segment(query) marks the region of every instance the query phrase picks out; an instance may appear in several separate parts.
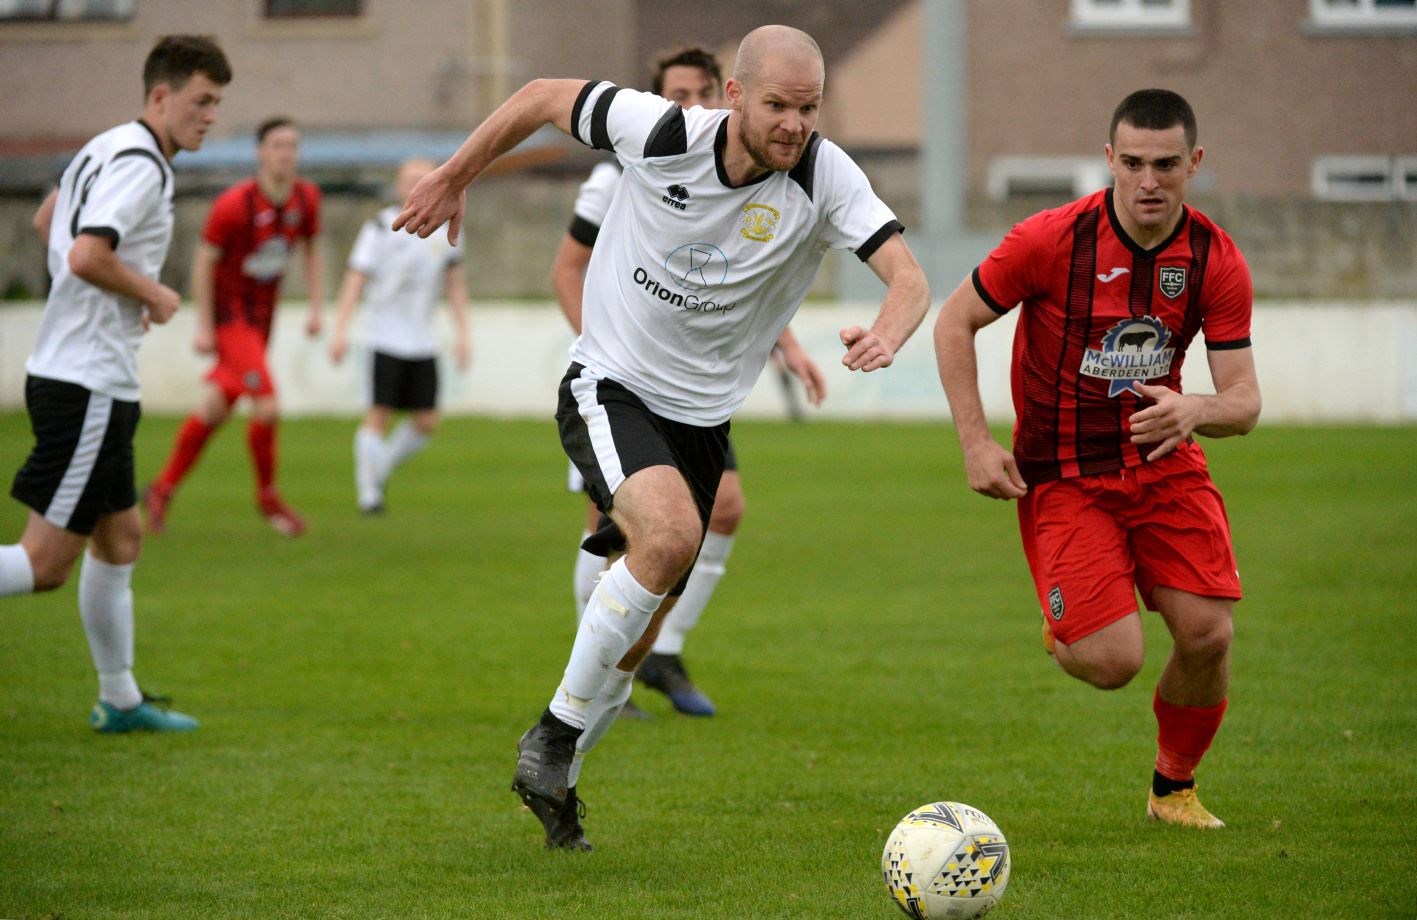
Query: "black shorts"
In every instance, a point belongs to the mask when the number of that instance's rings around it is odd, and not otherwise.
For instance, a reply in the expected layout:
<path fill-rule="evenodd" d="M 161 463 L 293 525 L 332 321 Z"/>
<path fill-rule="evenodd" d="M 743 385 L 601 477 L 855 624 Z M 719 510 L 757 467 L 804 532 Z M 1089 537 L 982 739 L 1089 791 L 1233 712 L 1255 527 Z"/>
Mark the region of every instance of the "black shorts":
<path fill-rule="evenodd" d="M 567 478 L 567 491 L 574 493 L 583 493 L 588 494 L 589 490 L 587 483 L 573 461 L 569 466 Z M 725 460 L 724 472 L 738 472 L 738 467 L 734 445 L 729 438 Z"/>
<path fill-rule="evenodd" d="M 376 351 L 373 353 L 372 384 L 372 403 L 377 406 L 412 411 L 434 409 L 437 403 L 438 381 L 437 362 L 435 358 L 407 359 Z"/>
<path fill-rule="evenodd" d="M 140 404 L 95 393 L 78 384 L 29 375 L 24 394 L 36 444 L 14 479 L 11 495 L 56 526 L 84 536 L 90 535 L 101 517 L 135 507 L 136 499 L 132 442 L 140 416 Z"/>
<path fill-rule="evenodd" d="M 728 451 L 729 422 L 705 428 L 669 420 L 654 414 L 642 401 L 622 385 L 611 380 L 583 376 L 584 367 L 573 363 L 561 383 L 557 419 L 563 448 L 585 480 L 589 495 L 603 513 L 612 510 L 614 493 L 632 473 L 658 464 L 677 467 L 689 486 L 705 532 Z M 625 540 L 614 525 L 592 534 L 582 545 L 589 552 L 600 556 L 625 548 Z M 670 593 L 681 593 L 686 576 Z"/>

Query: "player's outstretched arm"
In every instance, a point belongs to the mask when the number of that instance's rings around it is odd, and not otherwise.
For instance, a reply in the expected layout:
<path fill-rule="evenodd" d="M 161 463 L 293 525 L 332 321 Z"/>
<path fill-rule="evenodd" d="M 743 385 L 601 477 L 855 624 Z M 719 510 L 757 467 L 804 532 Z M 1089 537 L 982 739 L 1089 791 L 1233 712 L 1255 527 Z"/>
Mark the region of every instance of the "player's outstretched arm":
<path fill-rule="evenodd" d="M 221 256 L 221 249 L 204 240 L 199 240 L 193 259 L 189 285 L 189 289 L 195 303 L 196 330 L 194 340 L 194 349 L 201 354 L 209 354 L 215 351 L 214 280 L 215 267 Z"/>
<path fill-rule="evenodd" d="M 852 370 L 870 371 L 890 366 L 896 353 L 919 325 L 930 306 L 929 286 L 924 273 L 901 235 L 895 233 L 870 256 L 867 263 L 888 287 L 881 308 L 870 330 L 857 326 L 841 330 L 841 340 L 847 351 L 842 360 L 843 365 Z"/>
<path fill-rule="evenodd" d="M 368 279 L 367 275 L 354 269 L 347 269 L 341 284 L 331 335 L 329 350 L 330 358 L 334 364 L 340 364 L 347 352 L 348 344 L 348 329 L 359 300 Z"/>
<path fill-rule="evenodd" d="M 306 324 L 306 335 L 313 338 L 319 334 L 323 326 L 325 261 L 320 236 L 305 238 L 303 242 L 304 264 L 309 311 Z"/>
<path fill-rule="evenodd" d="M 536 79 L 524 86 L 483 121 L 447 162 L 432 171 L 417 183 L 392 225 L 393 230 L 402 230 L 426 238 L 443 225 L 449 224 L 449 242 L 456 244 L 461 227 L 465 191 L 468 185 L 497 158 L 511 150 L 544 124 L 551 124 L 569 135 L 571 114 L 577 97 L 587 81 L 572 79 Z"/>
<path fill-rule="evenodd" d="M 1166 387 L 1137 384 L 1136 391 L 1156 404 L 1131 415 L 1129 421 L 1132 443 L 1159 445 L 1148 456 L 1149 461 L 1158 459 L 1173 451 L 1193 433 L 1209 437 L 1224 437 L 1246 434 L 1256 426 L 1261 409 L 1261 398 L 1251 348 L 1210 350 L 1207 355 L 1216 391 L 1214 395 L 1180 394 Z"/>
<path fill-rule="evenodd" d="M 458 370 L 465 372 L 471 365 L 471 355 L 470 332 L 468 314 L 468 295 L 467 280 L 461 262 L 447 267 L 445 278 L 445 295 L 449 306 L 455 334 L 454 357 Z"/>
<path fill-rule="evenodd" d="M 563 236 L 551 267 L 551 282 L 558 302 L 567 320 L 577 335 L 581 334 L 582 306 L 584 278 L 593 250 L 567 233 Z"/>
<path fill-rule="evenodd" d="M 1027 488 L 1012 454 L 995 441 L 989 431 L 979 392 L 975 340 L 978 331 L 1000 317 L 980 297 L 967 277 L 943 303 L 934 328 L 935 348 L 940 379 L 950 405 L 952 418 L 963 451 L 969 487 L 980 494 L 1004 500 L 1018 498 L 1026 494 Z"/>
<path fill-rule="evenodd" d="M 56 188 L 46 197 L 37 210 L 32 220 L 32 226 L 44 246 L 48 246 L 49 235 L 54 211 L 57 203 L 58 189 Z"/>
<path fill-rule="evenodd" d="M 784 367 L 802 382 L 808 401 L 815 406 L 820 406 L 826 396 L 826 379 L 821 369 L 801 345 L 790 328 L 785 328 L 776 342 Z"/>

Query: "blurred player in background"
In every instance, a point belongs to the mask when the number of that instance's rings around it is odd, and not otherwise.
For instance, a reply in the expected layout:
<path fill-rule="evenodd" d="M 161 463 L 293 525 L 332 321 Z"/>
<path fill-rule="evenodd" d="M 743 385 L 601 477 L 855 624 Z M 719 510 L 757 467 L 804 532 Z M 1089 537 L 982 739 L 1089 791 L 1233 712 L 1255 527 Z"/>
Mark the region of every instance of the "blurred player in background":
<path fill-rule="evenodd" d="M 1249 268 L 1230 237 L 1204 215 L 1183 204 L 1185 188 L 1202 163 L 1194 112 L 1181 96 L 1165 90 L 1142 90 L 1128 96 L 1114 112 L 1105 152 L 1116 184 L 1064 207 L 1040 213 L 1018 225 L 944 304 L 934 331 L 940 372 L 961 442 L 971 489 L 996 499 L 1016 499 L 1024 548 L 1042 608 L 1044 645 L 1067 673 L 1104 690 L 1125 686 L 1144 665 L 1143 632 L 1135 590 L 1150 609 L 1160 611 L 1174 645 L 1153 697 L 1159 748 L 1147 810 L 1150 819 L 1196 827 L 1224 826 L 1195 798 L 1194 772 L 1226 712 L 1233 605 L 1242 594 L 1225 509 L 1193 434 L 1216 437 L 1246 434 L 1257 424 L 1261 403 L 1250 341 L 1252 290 Z M 991 438 L 981 409 L 974 348 L 975 333 L 1021 303 L 1012 370 L 1016 425 L 1012 453 Z M 1203 331 L 1215 395 L 1181 394 L 1181 369 L 1186 347 Z"/>
<path fill-rule="evenodd" d="M 246 438 L 256 478 L 256 503 L 259 511 L 277 532 L 293 537 L 305 532 L 305 521 L 283 502 L 276 485 L 278 401 L 266 357 L 280 284 L 292 249 L 301 248 L 310 307 L 305 332 L 314 338 L 321 330 L 324 281 L 323 260 L 319 243 L 321 197 L 317 186 L 298 177 L 301 132 L 291 119 L 277 116 L 262 123 L 256 132 L 257 175 L 228 189 L 216 199 L 202 233 L 192 269 L 191 290 L 198 307 L 195 347 L 199 353 L 218 356 L 198 407 L 181 425 L 166 465 L 143 496 L 149 531 L 162 534 L 169 506 L 179 485 L 199 458 L 210 437 L 226 421 L 238 400 L 248 396 L 252 405 Z"/>
<path fill-rule="evenodd" d="M 331 360 L 338 365 L 347 353 L 349 324 L 362 294 L 366 304 L 365 341 L 371 353 L 369 407 L 354 442 L 357 507 L 365 514 L 383 513 L 385 484 L 392 471 L 423 448 L 439 424 L 435 314 L 441 296 L 447 296 L 455 333 L 454 355 L 458 369 L 465 372 L 471 361 L 467 317 L 467 284 L 462 268 L 463 246 L 450 244 L 444 232 L 424 240 L 389 229 L 400 208 L 390 205 L 363 225 L 352 250 L 340 291 L 330 346 Z M 431 160 L 414 157 L 401 164 L 395 182 L 396 201 L 402 202 L 420 179 L 436 166 Z M 412 414 L 388 435 L 394 413 L 399 410 Z"/>
<path fill-rule="evenodd" d="M 589 850 L 580 822 L 579 758 L 612 724 L 667 611 L 665 598 L 682 593 L 707 527 L 726 457 L 729 419 L 746 398 L 783 330 L 807 294 L 828 248 L 850 249 L 882 279 L 887 289 L 873 326 L 841 329 L 844 367 L 865 372 L 887 367 L 929 309 L 928 282 L 901 235 L 902 226 L 846 153 L 814 132 L 825 80 L 821 52 L 811 36 L 786 26 L 768 26 L 752 31 L 739 46 L 734 75 L 725 86 L 730 110 L 684 109 L 654 93 L 629 91 L 598 80 L 534 80 L 491 114 L 450 159 L 418 184 L 393 226 L 427 237 L 447 222 L 454 240 L 463 220 L 464 190 L 489 164 L 547 123 L 592 147 L 614 151 L 626 170 L 608 211 L 586 274 L 582 329 L 561 387 L 557 416 L 563 445 L 585 478 L 598 507 L 612 518 L 628 548 L 599 581 L 582 618 L 562 679 L 541 718 L 521 737 L 513 789 L 544 825 L 547 847 Z"/>
<path fill-rule="evenodd" d="M 636 678 L 667 696 L 677 711 L 692 716 L 712 716 L 716 711 L 712 702 L 689 678 L 682 656 L 687 634 L 694 628 L 723 575 L 746 504 L 734 450 L 730 440 L 725 470 L 720 480 L 704 541 L 683 593 L 666 616 L 651 651 L 636 671 Z M 580 190 L 575 206 L 573 220 L 557 251 L 551 274 L 558 301 L 577 335 L 581 333 L 581 304 L 585 274 L 599 230 L 622 178 L 617 161 L 598 164 Z M 725 106 L 721 73 L 716 57 L 701 47 L 689 45 L 657 60 L 652 78 L 652 91 L 687 109 L 696 106 L 715 109 Z M 825 377 L 786 328 L 777 343 L 786 368 L 802 380 L 809 400 L 818 406 L 825 394 Z M 579 618 L 610 559 L 582 547 L 577 552 L 573 578 L 575 610 Z M 601 513 L 588 496 L 585 529 L 581 537 L 583 545 L 601 526 Z M 569 481 L 571 491 L 584 492 L 585 482 L 572 463 Z M 626 703 L 625 713 L 643 715 L 630 701 Z"/>
<path fill-rule="evenodd" d="M 189 731 L 198 727 L 194 718 L 155 707 L 134 679 L 134 612 L 132 574 L 142 545 L 142 524 L 136 505 L 132 441 L 140 415 L 137 352 L 148 323 L 166 323 L 180 307 L 179 294 L 157 281 L 173 232 L 173 176 L 169 161 L 180 150 L 197 150 L 215 120 L 223 89 L 233 75 L 224 53 L 211 38 L 176 34 L 160 38 L 146 59 L 143 74 L 145 101 L 141 117 L 98 135 L 81 149 L 35 215 L 34 227 L 48 248 L 48 268 L 53 279 L 35 348 L 27 363 L 26 402 L 36 443 L 13 483 L 12 496 L 31 509 L 19 544 L 0 546 L 0 597 L 54 589 L 65 583 L 73 565 L 87 546 L 79 577 L 78 598 L 82 622 L 99 679 L 99 697 L 89 720 L 98 732 Z"/>

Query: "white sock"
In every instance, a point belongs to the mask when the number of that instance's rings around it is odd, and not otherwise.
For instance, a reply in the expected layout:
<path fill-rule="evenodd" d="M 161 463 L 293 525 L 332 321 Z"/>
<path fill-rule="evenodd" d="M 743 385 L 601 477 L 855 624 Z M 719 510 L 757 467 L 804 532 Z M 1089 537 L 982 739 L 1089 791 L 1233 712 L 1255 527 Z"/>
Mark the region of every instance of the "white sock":
<path fill-rule="evenodd" d="M 364 508 L 372 508 L 382 502 L 382 482 L 385 476 L 381 475 L 385 450 L 383 440 L 377 432 L 362 426 L 356 432 L 354 443 L 355 475 L 359 507 Z"/>
<path fill-rule="evenodd" d="M 32 565 L 27 553 L 20 544 L 0 546 L 0 597 L 32 593 L 34 589 L 34 577 Z"/>
<path fill-rule="evenodd" d="M 549 706 L 552 713 L 563 722 L 576 728 L 585 728 L 589 709 L 614 667 L 645 630 L 664 595 L 651 593 L 638 583 L 627 567 L 626 557 L 621 557 L 609 569 L 594 592 L 580 623 L 563 679 Z"/>
<path fill-rule="evenodd" d="M 577 621 L 579 621 L 588 603 L 602 572 L 608 567 L 608 559 L 587 552 L 578 546 L 573 578 L 573 589 Z M 582 531 L 582 542 L 591 535 L 591 531 Z"/>
<path fill-rule="evenodd" d="M 605 733 L 618 716 L 631 695 L 633 672 L 623 671 L 617 667 L 612 669 L 603 686 L 592 702 L 586 714 L 586 727 L 576 742 L 576 753 L 569 772 L 568 786 L 575 786 L 584 757 Z"/>
<path fill-rule="evenodd" d="M 428 436 L 422 433 L 409 421 L 405 419 L 391 433 L 385 446 L 386 453 L 386 465 L 381 479 L 386 479 L 396 468 L 425 447 L 429 440 Z"/>
<path fill-rule="evenodd" d="M 682 654 L 687 634 L 693 629 L 710 600 L 725 570 L 725 564 L 734 542 L 734 536 L 708 531 L 683 593 L 678 602 L 666 617 L 652 649 L 655 654 L 676 655 Z"/>
<path fill-rule="evenodd" d="M 122 710 L 133 709 L 142 702 L 141 693 L 132 674 L 134 637 L 133 597 L 131 587 L 133 564 L 115 565 L 102 562 L 86 552 L 82 565 L 78 587 L 79 608 L 93 661 L 99 676 L 100 700 Z"/>

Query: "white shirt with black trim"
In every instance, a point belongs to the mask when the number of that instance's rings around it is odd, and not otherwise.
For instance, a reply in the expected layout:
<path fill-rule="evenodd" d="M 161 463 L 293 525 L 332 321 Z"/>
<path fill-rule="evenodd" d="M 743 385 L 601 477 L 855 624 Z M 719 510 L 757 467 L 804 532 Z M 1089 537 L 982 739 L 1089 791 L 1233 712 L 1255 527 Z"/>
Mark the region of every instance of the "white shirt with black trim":
<path fill-rule="evenodd" d="M 839 147 L 814 134 L 798 166 L 787 172 L 774 171 L 737 189 L 729 185 L 721 161 L 727 141 L 728 110 L 684 109 L 656 95 L 628 90 L 603 82 L 591 82 L 583 89 L 572 113 L 572 136 L 592 147 L 614 151 L 625 172 L 603 220 L 587 271 L 583 299 L 583 333 L 569 349 L 572 360 L 629 388 L 661 417 L 705 427 L 722 423 L 743 403 L 766 362 L 772 347 L 808 292 L 828 248 L 851 249 L 865 262 L 889 236 L 904 229 L 889 208 L 877 198 L 863 172 Z"/>
<path fill-rule="evenodd" d="M 28 374 L 75 383 L 119 400 L 136 401 L 139 397 L 137 353 L 143 333 L 143 303 L 92 285 L 70 272 L 69 255 L 77 235 L 92 234 L 110 241 L 120 261 L 139 274 L 156 280 L 167 253 L 173 226 L 173 179 L 171 169 L 151 128 L 138 120 L 115 127 L 95 137 L 74 157 L 61 178 L 48 240 L 48 268 L 53 279 L 35 347 L 26 365 Z"/>
<path fill-rule="evenodd" d="M 438 351 L 434 330 L 434 316 L 442 296 L 448 268 L 459 264 L 463 256 L 461 241 L 455 246 L 449 243 L 446 227 L 425 239 L 389 229 L 399 212 L 399 207 L 389 206 L 361 227 L 348 261 L 348 267 L 367 276 L 368 281 L 364 290 L 366 343 L 374 350 L 405 359 L 422 359 L 435 356 Z"/>
<path fill-rule="evenodd" d="M 618 164 L 613 162 L 603 162 L 595 166 L 585 182 L 581 183 L 573 210 L 573 221 L 568 231 L 573 238 L 587 246 L 593 246 L 608 209 L 621 180 L 622 171 Z"/>

